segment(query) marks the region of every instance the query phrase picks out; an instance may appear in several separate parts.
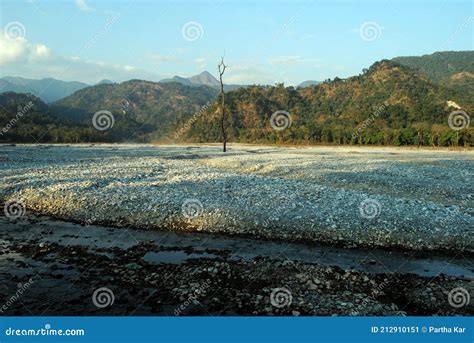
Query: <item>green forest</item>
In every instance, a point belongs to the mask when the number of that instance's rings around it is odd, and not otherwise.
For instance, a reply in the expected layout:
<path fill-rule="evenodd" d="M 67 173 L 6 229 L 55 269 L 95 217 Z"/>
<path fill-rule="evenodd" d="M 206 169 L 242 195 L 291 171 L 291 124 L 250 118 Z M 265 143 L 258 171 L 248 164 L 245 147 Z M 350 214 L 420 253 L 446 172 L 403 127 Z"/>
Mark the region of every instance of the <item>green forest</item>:
<path fill-rule="evenodd" d="M 286 87 L 282 83 L 271 86 L 256 85 L 239 88 L 225 93 L 227 119 L 226 124 L 229 142 L 284 144 L 344 144 L 442 146 L 474 146 L 474 130 L 467 124 L 474 109 L 474 87 L 472 80 L 474 69 L 472 52 L 448 52 L 418 57 L 410 57 L 379 61 L 355 76 L 344 79 L 336 77 L 308 87 Z M 217 88 L 206 86 L 189 86 L 174 82 L 163 83 L 137 80 L 132 80 L 118 84 L 102 84 L 85 88 L 51 104 L 47 104 L 31 94 L 9 92 L 0 94 L 0 118 L 3 128 L 0 132 L 0 142 L 14 143 L 25 142 L 73 143 L 88 142 L 151 142 L 168 143 L 191 142 L 218 142 L 222 141 L 220 96 Z M 114 119 L 113 126 L 102 132 L 92 125 L 93 114 L 104 109 L 110 111 Z M 284 128 L 272 126 L 275 112 L 277 121 L 283 119 Z M 450 67 L 445 66 L 451 60 Z"/>

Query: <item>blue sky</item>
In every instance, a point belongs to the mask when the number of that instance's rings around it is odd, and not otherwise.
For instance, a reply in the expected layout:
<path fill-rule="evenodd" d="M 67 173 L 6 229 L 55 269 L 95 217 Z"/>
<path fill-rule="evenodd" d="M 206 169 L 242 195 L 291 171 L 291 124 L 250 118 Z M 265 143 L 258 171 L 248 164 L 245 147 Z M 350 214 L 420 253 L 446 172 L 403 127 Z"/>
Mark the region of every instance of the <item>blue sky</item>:
<path fill-rule="evenodd" d="M 2 30 L 0 53 L 0 76 L 21 76 L 29 78 L 50 77 L 94 83 L 104 78 L 119 81 L 135 78 L 155 80 L 175 75 L 188 76 L 207 70 L 216 76 L 217 62 L 224 53 L 229 67 L 225 78 L 228 83 L 247 84 L 251 83 L 270 84 L 277 82 L 294 85 L 306 80 L 321 80 L 354 75 L 378 60 L 397 56 L 418 55 L 447 50 L 473 50 L 474 2 L 457 0 L 429 1 L 234 1 L 111 1 L 73 0 L 69 1 L 1 0 L 0 23 Z"/>

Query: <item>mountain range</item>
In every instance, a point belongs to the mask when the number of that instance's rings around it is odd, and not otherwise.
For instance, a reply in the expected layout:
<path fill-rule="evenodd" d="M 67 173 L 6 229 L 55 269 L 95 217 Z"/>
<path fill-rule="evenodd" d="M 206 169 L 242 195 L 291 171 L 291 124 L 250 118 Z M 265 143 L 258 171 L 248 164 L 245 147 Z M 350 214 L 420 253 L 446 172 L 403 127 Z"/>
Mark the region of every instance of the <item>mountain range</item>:
<path fill-rule="evenodd" d="M 68 82 L 50 78 L 46 78 L 38 80 L 19 77 L 7 77 L 9 76 L 0 78 L 0 93 L 5 92 L 30 93 L 40 98 L 46 102 L 52 102 L 58 100 L 79 90 L 89 86 L 90 85 L 80 82 L 74 81 Z"/>
<path fill-rule="evenodd" d="M 39 79 L 41 80 L 7 76 L 0 78 L 0 93 L 6 92 L 27 93 L 33 94 L 47 103 L 51 103 L 64 98 L 84 88 L 92 86 L 85 83 L 73 81 L 69 82 L 50 78 Z M 175 76 L 171 78 L 161 80 L 158 82 L 165 83 L 176 82 L 188 86 L 196 86 L 194 87 L 205 86 L 216 88 L 220 88 L 220 82 L 211 74 L 207 70 L 201 73 L 187 78 L 179 76 Z M 233 90 L 246 86 L 244 85 L 225 85 L 225 90 Z M 111 84 L 116 84 L 112 80 L 103 79 L 94 85 Z"/>
<path fill-rule="evenodd" d="M 454 131 L 448 127 L 447 119 L 451 111 L 460 108 L 470 114 L 474 109 L 474 87 L 472 82 L 474 51 L 444 52 L 417 57 L 402 57 L 377 62 L 358 75 L 344 79 L 336 78 L 322 82 L 308 81 L 297 87 L 284 87 L 281 83 L 274 86 L 238 86 L 226 94 L 226 102 L 229 115 L 229 136 L 231 141 L 251 142 L 361 144 L 473 145 L 474 135 L 469 127 L 461 131 Z M 118 83 L 105 80 L 93 86 L 72 83 L 80 89 L 47 105 L 33 93 L 26 96 L 23 88 L 9 78 L 2 78 L 0 82 L 9 82 L 15 93 L 3 93 L 0 103 L 0 119 L 6 123 L 18 114 L 18 108 L 25 105 L 26 100 L 36 104 L 18 123 L 0 137 L 0 141 L 32 141 L 30 132 L 57 132 L 54 136 L 46 135 L 42 141 L 167 141 L 175 139 L 174 133 L 180 132 L 179 140 L 199 142 L 220 141 L 220 121 L 217 103 L 219 82 L 209 73 L 204 72 L 191 78 L 175 77 L 157 82 L 134 80 Z M 102 110 L 110 111 L 116 120 L 114 126 L 103 132 L 95 130 L 91 124 L 94 114 Z M 283 131 L 272 130 L 269 120 L 275 111 L 287 111 L 293 124 Z M 363 125 L 363 131 L 357 131 Z"/>

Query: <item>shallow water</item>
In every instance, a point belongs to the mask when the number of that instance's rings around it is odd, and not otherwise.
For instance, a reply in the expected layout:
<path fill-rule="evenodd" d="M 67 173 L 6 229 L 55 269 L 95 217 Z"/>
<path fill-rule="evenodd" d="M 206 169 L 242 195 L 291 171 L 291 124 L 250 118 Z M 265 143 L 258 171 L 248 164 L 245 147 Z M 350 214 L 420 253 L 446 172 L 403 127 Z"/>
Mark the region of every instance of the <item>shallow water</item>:
<path fill-rule="evenodd" d="M 474 265 L 472 259 L 460 254 L 456 257 L 429 255 L 424 257 L 414 253 L 377 249 L 348 249 L 327 245 L 287 243 L 245 238 L 227 237 L 196 232 L 192 233 L 181 233 L 105 227 L 101 226 L 88 226 L 56 220 L 45 217 L 27 216 L 13 223 L 4 217 L 0 217 L 0 242 L 6 243 L 12 238 L 26 242 L 33 241 L 37 244 L 43 243 L 57 243 L 65 246 L 76 245 L 85 246 L 92 252 L 110 255 L 105 249 L 112 248 L 128 249 L 141 243 L 152 242 L 164 249 L 158 252 L 150 251 L 143 257 L 146 262 L 155 264 L 164 263 L 180 264 L 193 259 L 208 258 L 215 259 L 221 254 L 232 260 L 250 260 L 260 256 L 283 261 L 300 261 L 330 266 L 336 266 L 346 270 L 353 270 L 371 273 L 409 273 L 430 277 L 443 274 L 474 280 Z M 15 258 L 6 253 L 0 256 L 0 261 Z"/>

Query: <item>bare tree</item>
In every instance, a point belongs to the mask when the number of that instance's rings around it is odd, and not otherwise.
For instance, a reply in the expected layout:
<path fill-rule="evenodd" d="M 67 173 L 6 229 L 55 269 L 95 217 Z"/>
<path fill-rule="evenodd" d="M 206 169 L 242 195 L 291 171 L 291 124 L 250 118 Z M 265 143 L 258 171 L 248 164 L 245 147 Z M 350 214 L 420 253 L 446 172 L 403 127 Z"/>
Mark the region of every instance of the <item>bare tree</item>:
<path fill-rule="evenodd" d="M 221 127 L 223 139 L 223 152 L 226 152 L 227 137 L 226 126 L 226 115 L 225 100 L 225 96 L 223 80 L 222 78 L 226 69 L 227 65 L 225 65 L 224 61 L 224 57 L 222 57 L 220 63 L 218 64 L 218 68 L 220 81 L 220 85 L 221 91 L 220 90 L 221 100 Z"/>

